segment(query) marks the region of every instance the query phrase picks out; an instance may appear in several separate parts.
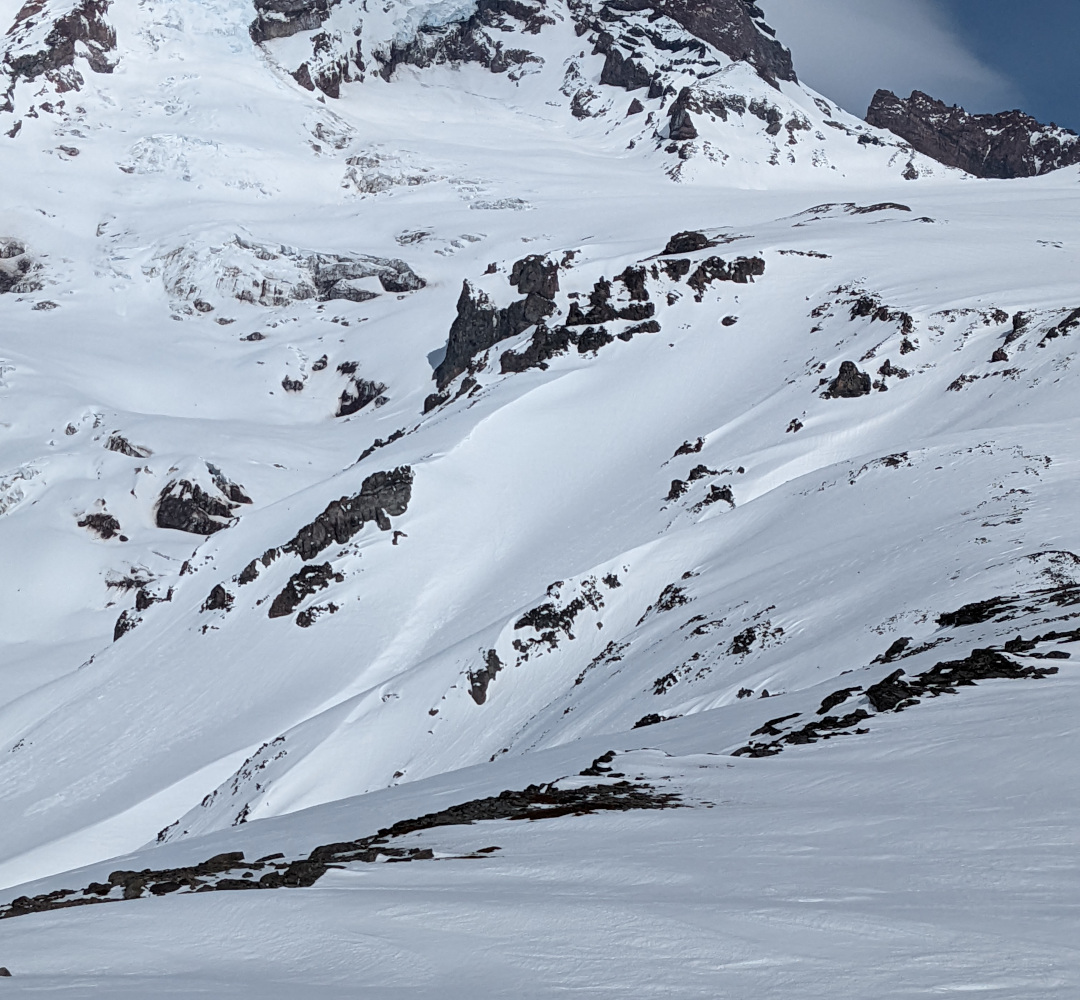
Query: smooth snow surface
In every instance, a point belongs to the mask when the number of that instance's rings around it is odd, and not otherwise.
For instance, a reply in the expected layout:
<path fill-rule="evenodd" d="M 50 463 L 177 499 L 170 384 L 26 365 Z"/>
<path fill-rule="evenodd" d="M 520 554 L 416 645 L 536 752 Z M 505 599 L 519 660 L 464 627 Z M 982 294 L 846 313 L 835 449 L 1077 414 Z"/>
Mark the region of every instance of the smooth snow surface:
<path fill-rule="evenodd" d="M 929 161 L 793 83 L 778 89 L 706 45 L 698 55 L 724 113 L 691 112 L 699 138 L 673 143 L 664 132 L 674 93 L 697 78 L 690 63 L 677 64 L 672 92 L 655 98 L 598 83 L 604 61 L 558 3 L 543 30 L 506 35 L 538 57 L 507 74 L 469 63 L 368 71 L 331 98 L 288 75 L 319 45 L 311 31 L 253 46 L 246 2 L 115 2 L 107 14 L 119 39 L 114 72 L 93 73 L 79 56 L 80 89 L 20 80 L 0 121 L 0 278 L 25 259 L 23 284 L 0 296 L 0 810 L 0 899 L 83 885 L 118 868 L 162 867 L 227 851 L 301 851 L 475 797 L 575 774 L 611 747 L 623 772 L 678 791 L 689 808 L 452 827 L 412 836 L 440 856 L 500 845 L 491 857 L 330 871 L 313 888 L 171 896 L 0 920 L 0 991 L 16 996 L 495 996 L 903 998 L 968 994 L 1023 1000 L 1080 996 L 1077 909 L 1077 643 L 1043 638 L 1023 664 L 1060 667 L 1052 678 L 990 681 L 867 722 L 869 730 L 759 760 L 729 756 L 768 720 L 798 712 L 802 726 L 826 695 L 1023 638 L 1077 629 L 1077 556 L 1080 171 L 1012 182 L 979 182 Z M 502 308 L 522 297 L 509 281 L 514 262 L 534 253 L 559 264 L 552 328 L 608 280 L 617 309 L 642 303 L 617 276 L 641 266 L 658 333 L 625 318 L 599 322 L 613 339 L 504 375 L 501 355 L 528 347 L 534 327 L 481 352 L 424 414 L 464 282 Z M 334 575 L 281 618 L 267 613 L 304 560 L 288 550 L 246 569 L 378 472 L 412 469 L 408 508 L 313 557 Z M 396 37 L 453 27 L 475 4 L 335 5 L 325 31 L 370 60 Z M 187 482 L 224 504 L 209 537 L 157 525 L 159 498 Z M 694 288 L 664 262 L 761 258 L 764 275 Z M 943 625 L 938 616 L 1002 595 L 1019 601 L 1017 614 Z M 845 360 L 870 377 L 869 395 L 825 398 Z M 703 231 L 713 247 L 661 257 L 670 236 Z M 370 403 L 339 417 L 345 398 L 371 388 Z M 100 537 L 88 515 L 115 518 L 113 537 Z M 232 604 L 202 610 L 219 584 Z M 911 640 L 902 659 L 882 657 L 898 638 Z"/>

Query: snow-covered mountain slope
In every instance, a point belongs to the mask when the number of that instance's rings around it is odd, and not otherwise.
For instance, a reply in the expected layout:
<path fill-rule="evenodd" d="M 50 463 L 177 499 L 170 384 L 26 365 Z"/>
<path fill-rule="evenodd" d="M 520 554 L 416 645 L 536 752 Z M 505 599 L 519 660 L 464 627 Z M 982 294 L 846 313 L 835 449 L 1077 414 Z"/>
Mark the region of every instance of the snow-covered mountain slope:
<path fill-rule="evenodd" d="M 997 681 L 889 718 L 865 736 L 839 739 L 763 761 L 725 756 L 729 734 L 761 717 L 766 705 L 747 703 L 646 729 L 497 762 L 133 855 L 24 888 L 38 894 L 96 883 L 105 888 L 113 871 L 191 865 L 223 853 L 245 853 L 230 874 L 239 882 L 262 879 L 281 863 L 268 855 L 305 855 L 317 844 L 371 834 L 404 818 L 557 778 L 564 789 L 624 779 L 576 775 L 588 759 L 614 748 L 613 770 L 680 797 L 680 807 L 429 827 L 395 838 L 373 857 L 328 871 L 310 888 L 212 892 L 189 899 L 185 890 L 102 906 L 57 910 L 0 921 L 0 951 L 13 976 L 4 986 L 13 996 L 312 997 L 555 996 L 576 992 L 607 998 L 736 995 L 758 999 L 791 993 L 811 998 L 906 997 L 978 992 L 1006 997 L 1067 998 L 1077 989 L 1076 842 L 1069 792 L 1076 785 L 1075 673 L 1040 681 Z"/>
<path fill-rule="evenodd" d="M 1068 661 L 1080 570 L 1075 521 L 1078 171 L 1013 182 L 979 182 L 937 164 L 801 86 L 754 4 L 277 4 L 35 4 L 10 13 L 0 157 L 5 183 L 0 255 L 0 880 L 9 887 L 155 844 L 137 862 L 152 869 L 280 830 L 308 845 L 331 842 L 329 803 L 342 800 L 349 830 L 374 800 L 416 816 L 463 787 L 450 772 L 476 767 L 472 795 L 557 777 L 606 748 L 686 737 L 678 753 L 767 753 L 832 733 L 805 729 L 825 695 L 850 688 L 840 719 L 868 704 L 864 691 L 901 667 L 910 678 L 989 646 L 1030 667 L 1053 652 L 1061 674 L 1007 686 L 1072 693 Z M 662 810 L 634 827 L 646 839 L 682 812 Z M 907 713 L 952 723 L 952 698 Z M 842 761 L 854 762 L 870 740 L 853 737 Z"/>

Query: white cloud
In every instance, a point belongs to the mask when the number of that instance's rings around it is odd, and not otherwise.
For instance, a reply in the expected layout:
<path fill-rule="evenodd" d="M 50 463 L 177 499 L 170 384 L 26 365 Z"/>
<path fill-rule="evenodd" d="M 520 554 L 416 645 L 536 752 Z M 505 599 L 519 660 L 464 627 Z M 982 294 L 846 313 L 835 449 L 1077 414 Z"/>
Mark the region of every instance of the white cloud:
<path fill-rule="evenodd" d="M 793 52 L 796 71 L 803 82 L 857 115 L 863 115 L 876 88 L 887 88 L 905 97 L 916 88 L 949 103 L 959 103 L 973 111 L 995 111 L 1015 106 L 1020 95 L 1014 83 L 983 63 L 969 50 L 931 0 L 758 0 L 779 37 Z"/>

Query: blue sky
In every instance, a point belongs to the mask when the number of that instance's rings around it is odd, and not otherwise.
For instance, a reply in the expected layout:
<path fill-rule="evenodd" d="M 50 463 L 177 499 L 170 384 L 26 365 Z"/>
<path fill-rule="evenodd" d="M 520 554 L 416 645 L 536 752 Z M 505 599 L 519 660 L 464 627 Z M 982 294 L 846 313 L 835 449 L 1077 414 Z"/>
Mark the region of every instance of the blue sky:
<path fill-rule="evenodd" d="M 1014 81 L 1026 111 L 1043 121 L 1053 121 L 1080 132 L 1080 0 L 938 0 L 947 15 L 978 58 Z"/>
<path fill-rule="evenodd" d="M 856 114 L 863 114 L 876 88 L 885 87 L 905 96 L 918 88 L 947 102 L 960 104 L 972 111 L 997 111 L 1019 107 L 1043 121 L 1053 121 L 1080 133 L 1080 0 L 757 0 L 785 43 L 792 48 L 800 79 Z"/>

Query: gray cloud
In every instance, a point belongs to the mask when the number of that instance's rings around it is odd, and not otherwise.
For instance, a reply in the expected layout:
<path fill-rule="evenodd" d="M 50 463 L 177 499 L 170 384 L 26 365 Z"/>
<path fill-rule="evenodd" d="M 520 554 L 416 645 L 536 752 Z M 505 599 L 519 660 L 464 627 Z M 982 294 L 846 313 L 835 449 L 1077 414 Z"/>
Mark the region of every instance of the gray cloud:
<path fill-rule="evenodd" d="M 1015 106 L 1020 95 L 1014 83 L 980 61 L 964 44 L 932 0 L 758 0 L 779 37 L 792 50 L 799 79 L 857 116 L 863 115 L 875 90 L 882 87 L 905 96 L 915 88 L 948 102 L 961 104 L 975 112 Z"/>

